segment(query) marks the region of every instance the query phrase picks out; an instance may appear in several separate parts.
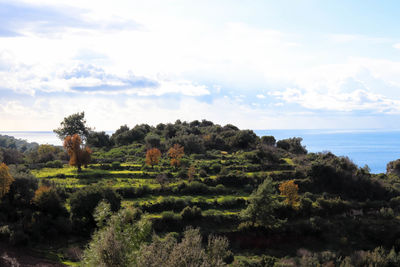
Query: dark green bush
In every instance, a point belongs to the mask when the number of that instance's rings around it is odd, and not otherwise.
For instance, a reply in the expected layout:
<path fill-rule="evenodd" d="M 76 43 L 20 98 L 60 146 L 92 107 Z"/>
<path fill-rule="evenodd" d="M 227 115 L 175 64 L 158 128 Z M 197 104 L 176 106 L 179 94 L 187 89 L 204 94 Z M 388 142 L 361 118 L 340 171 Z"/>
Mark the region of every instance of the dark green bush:
<path fill-rule="evenodd" d="M 121 203 L 121 199 L 120 195 L 110 188 L 105 188 L 94 186 L 89 186 L 78 190 L 72 194 L 69 200 L 71 214 L 71 218 L 74 225 L 78 231 L 83 232 L 89 233 L 91 229 L 95 227 L 95 222 L 92 214 L 95 208 L 102 199 L 107 200 L 111 205 L 111 211 L 117 211 L 120 207 Z"/>
<path fill-rule="evenodd" d="M 184 208 L 180 214 L 183 220 L 189 221 L 201 218 L 202 216 L 202 211 L 199 207 L 195 206 L 191 207 L 188 206 Z"/>
<path fill-rule="evenodd" d="M 55 160 L 53 161 L 49 161 L 45 163 L 45 167 L 48 168 L 61 168 L 63 167 L 63 163 L 59 160 Z"/>

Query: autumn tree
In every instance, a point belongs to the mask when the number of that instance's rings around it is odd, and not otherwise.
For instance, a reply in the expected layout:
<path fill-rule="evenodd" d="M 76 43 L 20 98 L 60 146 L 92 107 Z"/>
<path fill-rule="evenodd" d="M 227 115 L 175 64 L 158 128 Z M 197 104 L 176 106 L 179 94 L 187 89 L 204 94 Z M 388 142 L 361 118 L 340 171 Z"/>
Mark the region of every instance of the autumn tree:
<path fill-rule="evenodd" d="M 72 135 L 74 136 L 67 136 L 64 141 L 64 147 L 67 151 L 67 152 L 70 157 L 69 165 L 78 167 L 78 172 L 82 171 L 81 170 L 81 166 L 83 165 L 85 166 L 90 162 L 91 156 L 90 156 L 92 152 L 89 147 L 85 146 L 82 145 L 82 141 L 79 135 L 77 134 Z"/>
<path fill-rule="evenodd" d="M 294 183 L 294 180 L 289 180 L 280 184 L 279 188 L 281 195 L 285 197 L 285 201 L 286 203 L 294 208 L 298 208 L 299 204 L 298 185 Z"/>
<path fill-rule="evenodd" d="M 159 160 L 160 156 L 161 158 L 161 153 L 159 149 L 157 148 L 153 148 L 148 150 L 147 149 L 146 158 L 146 164 L 152 167 L 157 164 L 158 164 Z"/>
<path fill-rule="evenodd" d="M 176 144 L 168 150 L 168 155 L 171 159 L 170 162 L 172 166 L 176 167 L 180 166 L 180 160 L 184 154 L 184 147 L 178 144 Z"/>
<path fill-rule="evenodd" d="M 10 189 L 10 185 L 13 183 L 14 179 L 11 175 L 8 167 L 5 163 L 1 163 L 0 166 L 0 198 L 1 198 L 6 194 L 7 194 Z"/>

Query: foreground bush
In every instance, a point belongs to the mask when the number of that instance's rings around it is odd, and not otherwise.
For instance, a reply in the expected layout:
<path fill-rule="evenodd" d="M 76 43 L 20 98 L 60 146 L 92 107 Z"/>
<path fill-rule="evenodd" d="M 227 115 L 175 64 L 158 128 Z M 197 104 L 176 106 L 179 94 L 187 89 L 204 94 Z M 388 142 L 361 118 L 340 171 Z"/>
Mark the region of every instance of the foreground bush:
<path fill-rule="evenodd" d="M 179 242 L 171 235 L 169 235 L 163 239 L 161 239 L 155 235 L 151 244 L 147 245 L 142 245 L 138 260 L 138 266 L 158 267 L 159 266 L 171 267 L 182 266 L 194 266 L 214 267 L 227 266 L 227 263 L 233 262 L 233 254 L 228 249 L 229 243 L 227 239 L 222 237 L 209 236 L 208 240 L 208 244 L 206 248 L 202 248 L 202 237 L 199 230 L 190 228 L 184 232 L 184 236 L 181 242 Z"/>
<path fill-rule="evenodd" d="M 82 266 L 102 266 L 106 267 L 111 266 L 125 267 L 132 266 L 141 266 L 137 264 L 138 252 L 142 243 L 149 240 L 151 232 L 151 224 L 146 220 L 140 218 L 135 210 L 131 209 L 124 209 L 113 215 L 101 229 L 94 233 L 92 240 L 89 244 L 83 255 Z M 99 214 L 95 214 L 95 217 L 100 219 L 98 222 L 100 226 L 104 224 L 100 221 L 105 217 L 100 214 L 111 213 L 111 208 L 104 205 L 102 205 L 103 209 L 95 209 Z"/>
<path fill-rule="evenodd" d="M 71 209 L 71 218 L 74 225 L 78 231 L 89 231 L 95 227 L 95 221 L 92 215 L 95 208 L 100 202 L 102 200 L 107 200 L 107 202 L 111 204 L 111 211 L 117 211 L 120 207 L 121 203 L 121 199 L 120 195 L 110 188 L 103 188 L 94 186 L 90 186 L 79 190 L 72 194 L 69 201 Z"/>

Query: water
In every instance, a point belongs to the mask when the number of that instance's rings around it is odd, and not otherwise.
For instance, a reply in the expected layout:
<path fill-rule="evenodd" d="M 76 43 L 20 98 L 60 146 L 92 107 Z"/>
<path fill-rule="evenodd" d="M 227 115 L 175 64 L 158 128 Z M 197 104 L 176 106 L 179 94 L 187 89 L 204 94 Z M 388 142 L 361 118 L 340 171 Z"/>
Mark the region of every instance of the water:
<path fill-rule="evenodd" d="M 273 135 L 278 140 L 293 137 L 303 137 L 303 143 L 309 152 L 315 152 L 330 151 L 336 155 L 341 156 L 347 156 L 360 166 L 368 165 L 373 173 L 380 173 L 386 171 L 386 164 L 390 161 L 400 158 L 400 130 L 393 131 L 373 130 L 339 131 L 341 130 L 254 130 L 259 136 L 268 135 Z M 40 144 L 50 144 L 62 146 L 62 143 L 53 132 L 0 132 L 1 135 L 8 135 L 31 142 L 36 142 Z M 106 132 L 110 134 L 113 132 Z"/>
<path fill-rule="evenodd" d="M 27 141 L 30 142 L 35 142 L 41 144 L 49 144 L 58 146 L 62 146 L 63 145 L 62 141 L 58 138 L 56 134 L 51 131 L 0 131 L 0 135 L 5 135 L 12 136 L 18 139 L 22 139 Z"/>
<path fill-rule="evenodd" d="M 293 137 L 303 137 L 303 143 L 309 152 L 316 152 L 329 151 L 339 156 L 348 156 L 355 163 L 359 166 L 368 165 L 372 173 L 379 173 L 386 172 L 386 163 L 400 158 L 400 130 L 391 131 L 375 130 L 337 131 L 339 130 L 256 130 L 257 135 L 273 135 L 278 140 Z"/>

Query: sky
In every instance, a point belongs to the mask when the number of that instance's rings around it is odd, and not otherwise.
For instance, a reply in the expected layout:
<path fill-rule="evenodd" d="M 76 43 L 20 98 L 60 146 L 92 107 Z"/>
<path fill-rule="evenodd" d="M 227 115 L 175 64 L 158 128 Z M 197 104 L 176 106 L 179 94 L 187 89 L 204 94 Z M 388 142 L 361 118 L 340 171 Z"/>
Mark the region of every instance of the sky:
<path fill-rule="evenodd" d="M 57 128 L 64 117 L 84 110 L 88 125 L 98 130 L 114 130 L 125 124 L 131 127 L 140 123 L 156 124 L 169 122 L 207 119 L 223 125 L 229 123 L 248 129 L 399 129 L 400 109 L 400 7 L 399 1 L 345 0 L 262 0 L 204 0 L 200 1 L 158 0 L 135 1 L 41 0 L 30 1 L 24 0 L 0 1 L 0 131 L 45 131 Z"/>

